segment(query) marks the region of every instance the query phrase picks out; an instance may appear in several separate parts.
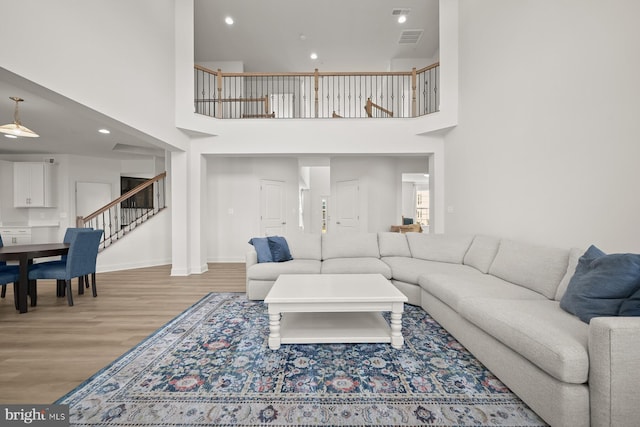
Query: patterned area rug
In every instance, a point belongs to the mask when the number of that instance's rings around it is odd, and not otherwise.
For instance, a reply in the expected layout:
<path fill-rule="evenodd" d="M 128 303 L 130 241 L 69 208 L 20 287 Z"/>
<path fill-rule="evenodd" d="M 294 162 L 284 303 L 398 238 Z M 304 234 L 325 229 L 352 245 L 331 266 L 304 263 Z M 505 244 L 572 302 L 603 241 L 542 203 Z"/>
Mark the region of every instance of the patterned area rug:
<path fill-rule="evenodd" d="M 79 426 L 251 426 L 258 425 L 281 426 L 404 426 L 427 425 L 450 426 L 541 426 L 545 423 L 420 308 L 406 305 L 403 317 L 404 347 L 398 351 L 387 344 L 284 345 L 275 352 L 267 346 L 268 326 L 267 307 L 262 301 L 247 301 L 245 294 L 222 293 L 209 295 L 163 327 L 136 347 L 55 403 L 69 403 L 71 424 Z"/>

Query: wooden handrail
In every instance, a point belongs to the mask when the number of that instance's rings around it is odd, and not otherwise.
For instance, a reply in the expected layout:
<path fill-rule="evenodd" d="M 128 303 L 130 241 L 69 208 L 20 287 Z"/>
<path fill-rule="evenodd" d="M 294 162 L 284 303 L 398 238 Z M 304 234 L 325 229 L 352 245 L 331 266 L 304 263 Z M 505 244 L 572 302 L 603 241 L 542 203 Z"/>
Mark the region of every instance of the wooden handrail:
<path fill-rule="evenodd" d="M 266 97 L 263 97 L 259 98 L 230 98 L 214 99 L 198 99 L 195 101 L 202 102 L 264 102 L 268 102 L 268 98 Z"/>
<path fill-rule="evenodd" d="M 437 67 L 441 65 L 440 64 L 439 62 L 436 62 L 432 64 L 423 68 L 419 69 L 416 72 L 419 74 L 428 71 Z"/>
<path fill-rule="evenodd" d="M 375 108 L 392 117 L 393 117 L 393 112 L 382 107 L 376 104 L 371 101 L 371 98 L 368 98 L 366 104 L 364 108 L 367 113 L 368 117 L 373 117 L 373 108 Z"/>
<path fill-rule="evenodd" d="M 224 77 L 293 77 L 304 76 L 308 77 L 321 76 L 401 76 L 411 76 L 413 71 L 370 72 L 322 72 L 318 71 L 310 72 L 222 72 L 221 70 L 215 71 L 199 65 L 194 65 L 194 68 L 217 76 L 219 73 Z M 437 62 L 435 63 L 420 69 L 416 70 L 418 74 L 437 67 L 441 64 Z"/>
<path fill-rule="evenodd" d="M 105 212 L 114 206 L 118 204 L 148 187 L 152 185 L 156 182 L 166 177 L 166 171 L 158 175 L 139 185 L 108 204 L 104 206 L 96 211 L 85 217 L 79 217 L 77 218 L 85 223 Z"/>

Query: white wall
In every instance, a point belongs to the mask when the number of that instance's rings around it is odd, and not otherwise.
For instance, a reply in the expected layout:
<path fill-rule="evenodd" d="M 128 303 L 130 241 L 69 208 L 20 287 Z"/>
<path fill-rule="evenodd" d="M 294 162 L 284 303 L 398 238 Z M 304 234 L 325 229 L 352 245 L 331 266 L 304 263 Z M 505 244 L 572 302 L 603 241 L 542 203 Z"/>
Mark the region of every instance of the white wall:
<path fill-rule="evenodd" d="M 260 179 L 282 181 L 286 183 L 285 195 L 287 215 L 287 227 L 286 234 L 301 232 L 298 228 L 298 162 L 296 157 L 210 157 L 207 162 L 208 177 L 207 182 L 207 212 L 205 221 L 207 241 L 207 257 L 209 261 L 244 261 L 244 256 L 249 247 L 247 242 L 253 237 L 260 236 Z"/>
<path fill-rule="evenodd" d="M 287 225 L 287 234 L 303 232 L 298 227 L 299 165 L 297 157 L 237 157 L 209 156 L 208 161 L 206 232 L 208 262 L 243 261 L 248 247 L 247 242 L 251 237 L 260 236 L 260 198 L 259 185 L 261 179 L 286 181 Z M 318 185 L 318 192 L 329 191 L 334 195 L 336 181 L 358 179 L 360 183 L 360 211 L 362 232 L 388 231 L 390 226 L 400 223 L 402 197 L 401 192 L 401 181 L 402 173 L 427 172 L 426 156 L 387 157 L 383 156 L 339 156 L 331 158 L 330 168 L 312 168 L 310 184 L 313 190 L 315 179 L 330 178 L 331 185 Z M 332 211 L 336 204 L 330 202 L 329 206 L 332 222 L 329 226 L 329 233 L 335 228 L 335 216 Z"/>
<path fill-rule="evenodd" d="M 485 233 L 563 247 L 597 245 L 607 252 L 640 252 L 640 199 L 637 188 L 640 178 L 639 108 L 640 88 L 640 57 L 638 53 L 640 2 L 630 0 L 594 1 L 567 0 L 559 2 L 493 0 L 480 2 L 461 0 L 459 7 L 460 98 L 459 125 L 446 136 L 446 204 L 454 210 L 446 216 L 447 232 Z"/>
<path fill-rule="evenodd" d="M 121 160 L 121 164 L 120 168 L 122 176 L 145 178 L 149 179 L 154 177 L 160 173 L 165 171 L 164 161 L 164 157 L 145 157 L 143 158 L 133 158 Z"/>
<path fill-rule="evenodd" d="M 243 62 L 239 61 L 205 61 L 201 62 L 197 62 L 197 64 L 210 70 L 215 71 L 219 69 L 224 73 L 233 73 L 237 72 L 240 73 L 244 72 L 244 66 Z"/>
<path fill-rule="evenodd" d="M 0 28 L 0 49 L 3 53 L 2 66 L 12 72 L 128 125 L 167 144 L 183 147 L 189 139 L 174 126 L 175 105 L 174 14 L 174 0 L 96 0 L 89 2 L 66 0 L 47 2 L 35 0 L 12 1 L 5 15 L 14 19 L 5 19 Z"/>
<path fill-rule="evenodd" d="M 416 210 L 416 186 L 414 182 L 402 182 L 402 216 L 408 218 L 415 218 Z"/>
<path fill-rule="evenodd" d="M 114 271 L 160 265 L 166 265 L 171 263 L 171 208 L 167 208 L 142 225 L 130 232 L 125 238 L 114 243 L 114 246 L 99 253 L 97 264 L 98 272 L 109 271 Z"/>

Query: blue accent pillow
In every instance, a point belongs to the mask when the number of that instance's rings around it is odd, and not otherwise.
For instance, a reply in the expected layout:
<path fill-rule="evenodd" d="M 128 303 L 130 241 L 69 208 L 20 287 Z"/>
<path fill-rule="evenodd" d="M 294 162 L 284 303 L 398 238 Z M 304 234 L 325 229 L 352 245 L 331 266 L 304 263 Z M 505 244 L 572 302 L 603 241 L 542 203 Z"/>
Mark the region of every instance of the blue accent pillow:
<path fill-rule="evenodd" d="M 622 316 L 640 316 L 640 289 L 635 292 L 632 296 L 623 302 L 620 308 L 619 315 Z"/>
<path fill-rule="evenodd" d="M 575 273 L 570 280 L 566 291 L 560 302 L 560 307 L 566 311 L 577 316 L 583 321 L 587 323 L 594 317 L 602 316 L 635 315 L 640 315 L 640 254 L 612 254 L 608 255 L 592 245 L 579 260 Z"/>
<path fill-rule="evenodd" d="M 290 250 L 287 243 L 285 238 L 280 236 L 268 236 L 268 242 L 274 262 L 281 262 L 288 261 L 293 259 L 291 255 Z"/>
<path fill-rule="evenodd" d="M 269 244 L 267 237 L 259 237 L 257 238 L 252 238 L 248 243 L 254 246 L 255 250 L 256 250 L 258 263 L 273 262 L 273 259 Z"/>

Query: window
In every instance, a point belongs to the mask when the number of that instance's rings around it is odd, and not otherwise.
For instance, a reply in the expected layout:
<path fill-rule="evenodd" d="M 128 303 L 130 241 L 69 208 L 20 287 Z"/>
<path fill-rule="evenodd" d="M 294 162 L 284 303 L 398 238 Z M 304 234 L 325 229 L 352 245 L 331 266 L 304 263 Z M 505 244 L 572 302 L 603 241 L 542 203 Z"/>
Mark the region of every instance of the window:
<path fill-rule="evenodd" d="M 428 188 L 421 188 L 421 186 L 416 186 L 416 209 L 415 222 L 419 223 L 423 226 L 429 226 L 429 192 Z"/>

